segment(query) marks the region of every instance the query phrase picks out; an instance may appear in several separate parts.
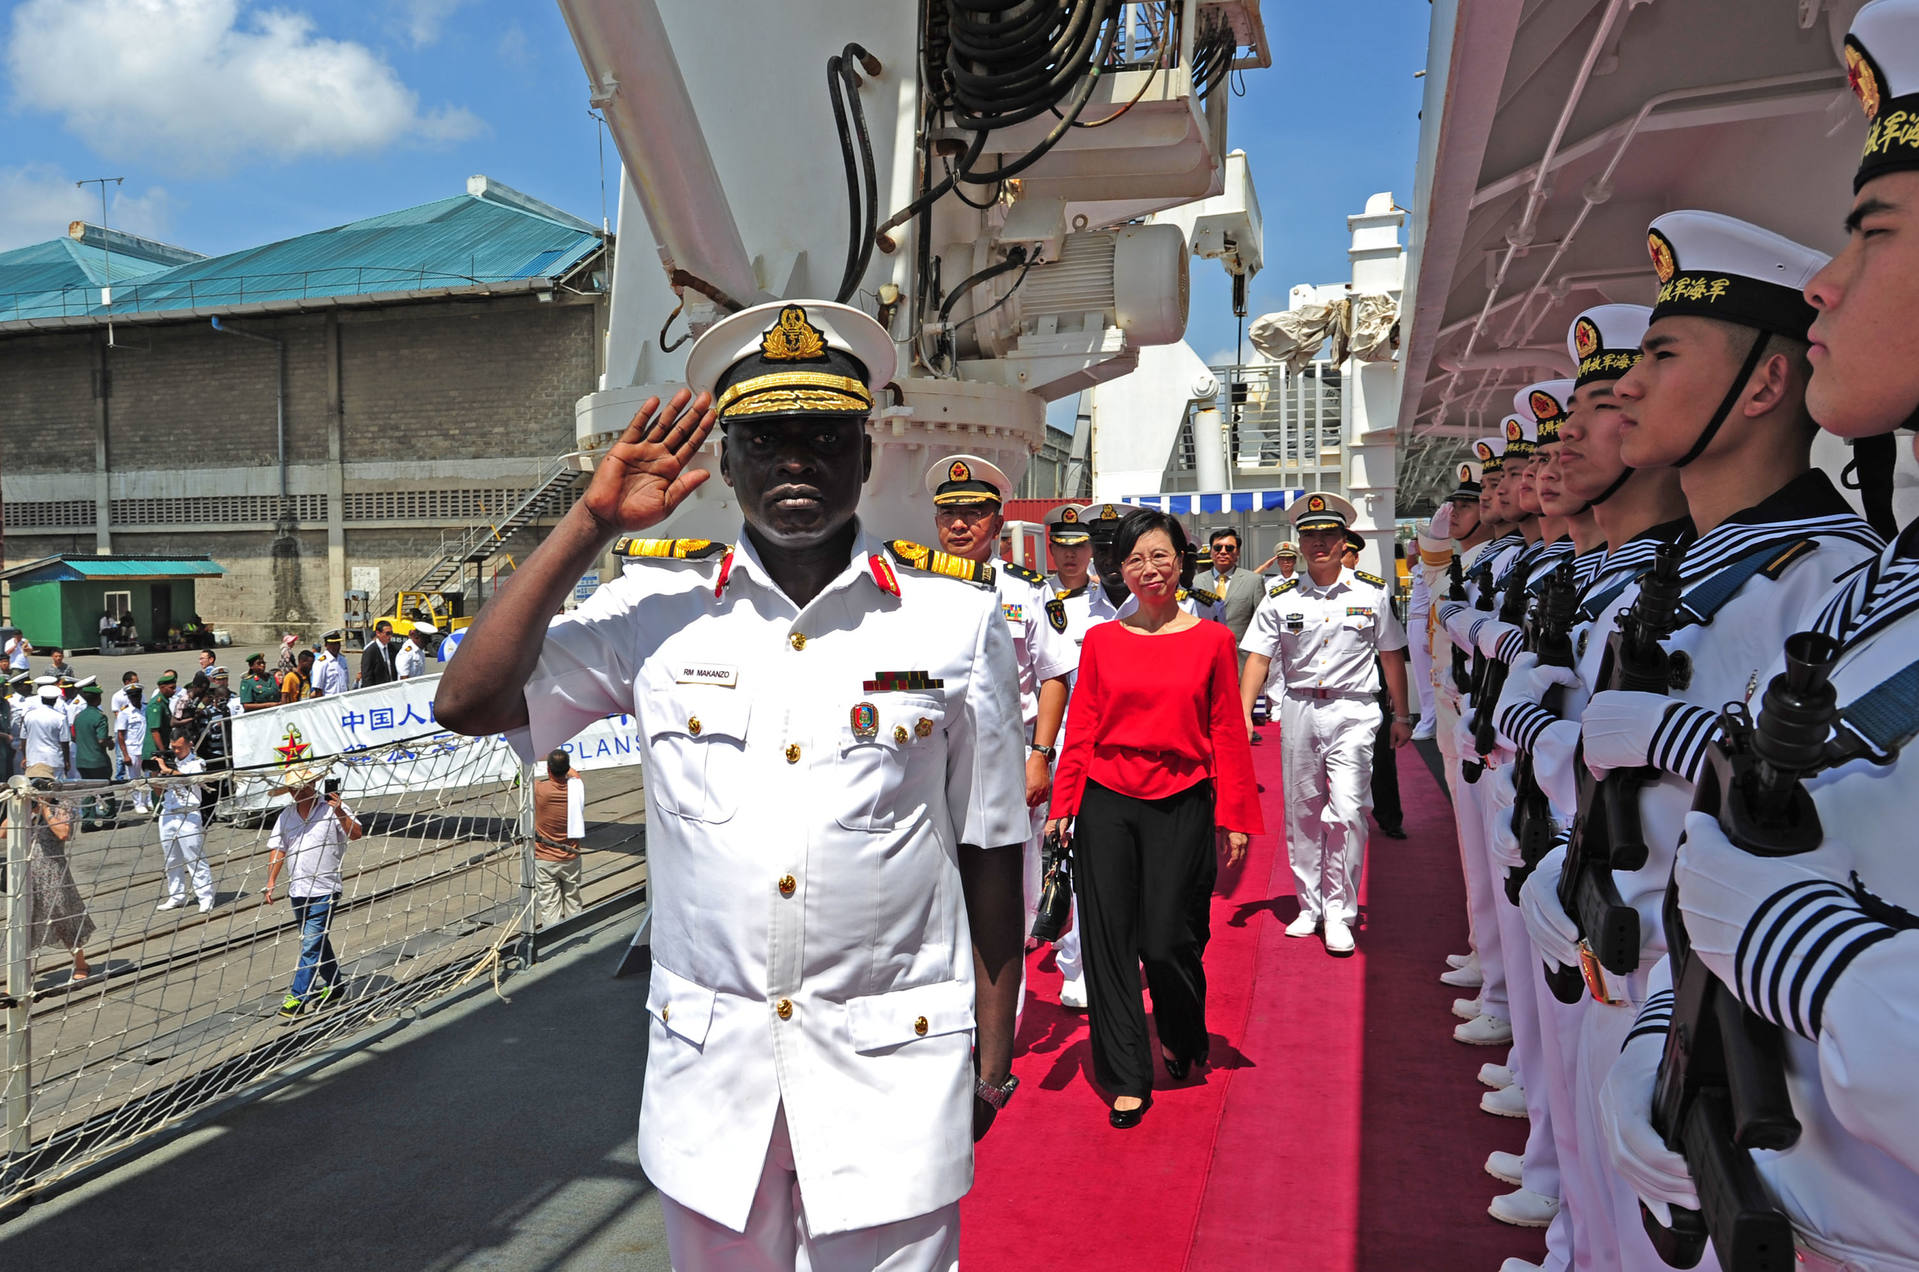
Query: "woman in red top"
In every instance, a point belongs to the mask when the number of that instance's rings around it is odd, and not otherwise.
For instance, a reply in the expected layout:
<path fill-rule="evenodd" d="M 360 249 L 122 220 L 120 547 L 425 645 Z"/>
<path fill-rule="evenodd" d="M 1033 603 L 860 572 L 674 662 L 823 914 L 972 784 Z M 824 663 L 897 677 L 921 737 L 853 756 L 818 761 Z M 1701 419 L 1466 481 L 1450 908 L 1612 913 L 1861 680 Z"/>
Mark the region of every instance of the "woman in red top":
<path fill-rule="evenodd" d="M 1145 966 L 1163 1062 L 1175 1081 L 1208 1055 L 1203 954 L 1208 939 L 1210 898 L 1217 873 L 1216 830 L 1225 829 L 1229 866 L 1243 859 L 1250 834 L 1264 833 L 1238 691 L 1238 659 L 1229 629 L 1180 611 L 1176 594 L 1191 566 L 1187 537 L 1176 518 L 1143 508 L 1122 520 L 1115 541 L 1124 580 L 1139 605 L 1134 613 L 1091 629 L 1084 638 L 1063 753 L 1056 774 L 1048 830 L 1074 843 L 1095 1078 L 1115 1096 L 1109 1122 L 1121 1130 L 1137 1125 L 1151 1102 L 1154 1068 L 1136 970 Z"/>

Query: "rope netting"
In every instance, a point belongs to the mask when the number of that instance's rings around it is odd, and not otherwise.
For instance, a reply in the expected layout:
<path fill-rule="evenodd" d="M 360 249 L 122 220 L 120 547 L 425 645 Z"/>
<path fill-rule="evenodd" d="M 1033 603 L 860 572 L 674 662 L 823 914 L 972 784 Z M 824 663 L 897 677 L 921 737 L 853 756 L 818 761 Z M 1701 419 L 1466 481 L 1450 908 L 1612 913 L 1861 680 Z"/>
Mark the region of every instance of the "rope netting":
<path fill-rule="evenodd" d="M 483 977 L 498 980 L 518 964 L 538 920 L 529 781 L 539 772 L 514 765 L 500 739 L 435 734 L 365 753 L 325 757 L 318 791 L 335 788 L 364 833 L 341 849 L 338 896 L 322 905 L 329 880 L 302 882 L 289 859 L 268 901 L 266 891 L 275 827 L 288 800 L 273 768 L 109 783 L 30 783 L 16 777 L 0 802 L 7 823 L 4 952 L 5 1055 L 0 1074 L 0 1208 L 301 1059 Z M 586 774 L 588 828 L 579 887 L 588 906 L 644 885 L 642 794 L 638 767 Z"/>

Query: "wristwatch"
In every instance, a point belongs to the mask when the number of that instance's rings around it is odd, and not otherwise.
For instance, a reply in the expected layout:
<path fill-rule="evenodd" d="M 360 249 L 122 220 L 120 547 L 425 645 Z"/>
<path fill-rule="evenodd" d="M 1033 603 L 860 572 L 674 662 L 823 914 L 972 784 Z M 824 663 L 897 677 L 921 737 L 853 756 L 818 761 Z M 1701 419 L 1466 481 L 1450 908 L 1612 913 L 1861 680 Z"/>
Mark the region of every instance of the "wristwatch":
<path fill-rule="evenodd" d="M 1050 762 L 1056 758 L 1056 747 L 1051 745 L 1043 746 L 1032 742 L 1029 746 L 1029 750 L 1041 755 Z"/>
<path fill-rule="evenodd" d="M 998 1110 L 1003 1109 L 1019 1086 L 1019 1079 L 1010 1073 L 1003 1083 L 995 1084 L 980 1080 L 976 1082 L 976 1098 Z"/>

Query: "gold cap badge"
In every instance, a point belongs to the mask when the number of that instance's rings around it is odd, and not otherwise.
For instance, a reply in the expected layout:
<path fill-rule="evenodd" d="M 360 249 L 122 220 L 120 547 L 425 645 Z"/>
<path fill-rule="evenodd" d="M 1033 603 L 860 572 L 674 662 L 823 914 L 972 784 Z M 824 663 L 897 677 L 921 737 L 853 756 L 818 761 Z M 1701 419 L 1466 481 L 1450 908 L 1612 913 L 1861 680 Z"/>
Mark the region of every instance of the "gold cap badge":
<path fill-rule="evenodd" d="M 1506 434 L 1508 442 L 1518 442 L 1523 440 L 1523 428 L 1521 424 L 1516 418 L 1506 420 Z"/>
<path fill-rule="evenodd" d="M 1668 239 L 1659 230 L 1651 230 L 1648 234 L 1648 244 L 1649 252 L 1658 280 L 1663 284 L 1670 281 L 1678 271 L 1678 265 L 1673 247 Z"/>
<path fill-rule="evenodd" d="M 1317 494 L 1308 499 L 1308 510 L 1311 512 L 1320 512 L 1325 510 L 1326 506 L 1326 500 Z"/>
<path fill-rule="evenodd" d="M 1061 521 L 1064 523 L 1077 523 L 1078 519 L 1078 512 L 1076 508 L 1069 507 L 1063 510 L 1061 514 Z"/>
<path fill-rule="evenodd" d="M 1868 120 L 1875 120 L 1880 112 L 1882 97 L 1879 81 L 1870 60 L 1859 45 L 1849 39 L 1844 50 L 1844 56 L 1849 85 Z"/>
<path fill-rule="evenodd" d="M 1461 463 L 1459 467 L 1459 479 L 1462 483 L 1471 481 L 1473 476 L 1471 465 L 1467 463 Z"/>
<path fill-rule="evenodd" d="M 963 461 L 955 460 L 949 468 L 948 480 L 954 482 L 962 482 L 970 479 L 970 469 Z"/>
<path fill-rule="evenodd" d="M 1595 324 L 1589 318 L 1581 317 L 1576 323 L 1574 329 L 1574 344 L 1578 355 L 1582 360 L 1590 356 L 1601 347 L 1601 336 Z"/>
<path fill-rule="evenodd" d="M 796 305 L 782 307 L 776 324 L 765 332 L 761 344 L 762 355 L 769 361 L 813 361 L 825 357 L 826 345 L 822 333 L 807 320 L 804 308 Z"/>
<path fill-rule="evenodd" d="M 1483 461 L 1489 461 L 1495 457 L 1491 447 L 1487 442 L 1481 441 L 1476 444 L 1475 450 L 1479 457 Z"/>
<path fill-rule="evenodd" d="M 1551 420 L 1560 414 L 1560 404 L 1549 394 L 1540 390 L 1534 390 L 1529 396 L 1529 404 L 1536 419 L 1542 421 Z"/>

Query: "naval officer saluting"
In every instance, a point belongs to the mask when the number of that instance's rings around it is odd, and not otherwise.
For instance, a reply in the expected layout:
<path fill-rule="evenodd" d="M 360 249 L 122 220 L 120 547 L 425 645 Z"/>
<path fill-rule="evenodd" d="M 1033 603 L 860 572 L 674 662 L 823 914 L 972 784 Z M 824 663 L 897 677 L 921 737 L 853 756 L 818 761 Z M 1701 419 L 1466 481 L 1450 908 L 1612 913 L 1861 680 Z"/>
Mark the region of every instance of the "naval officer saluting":
<path fill-rule="evenodd" d="M 1027 837 L 1020 716 L 1011 642 L 987 568 L 867 534 L 853 515 L 872 462 L 866 422 L 896 363 L 890 337 L 863 312 L 825 301 L 746 308 L 705 331 L 688 356 L 689 392 L 646 403 L 597 468 L 584 496 L 472 624 L 436 695 L 439 721 L 469 735 L 509 730 L 523 757 L 546 752 L 608 713 L 635 714 L 646 736 L 648 854 L 654 897 L 649 1043 L 639 1133 L 639 1162 L 660 1193 L 675 1268 L 952 1269 L 958 1256 L 958 1200 L 972 1184 L 972 1144 L 1015 1088 L 1009 1070 L 1021 958 L 1020 846 Z M 624 538 L 615 549 L 635 562 L 572 613 L 555 618 L 573 583 L 614 538 L 654 527 L 710 475 L 692 461 L 716 421 L 723 432 L 718 474 L 734 489 L 746 522 L 738 544 Z"/>
<path fill-rule="evenodd" d="M 1049 589 L 1044 575 L 1011 561 L 993 559 L 1003 521 L 1003 503 L 1013 485 L 999 468 L 979 456 L 961 454 L 938 459 L 926 472 L 923 482 L 934 503 L 934 523 L 939 546 L 951 557 L 989 568 L 1013 645 L 1022 720 L 1027 738 L 1025 797 L 1031 823 L 1024 854 L 1023 890 L 1026 928 L 1030 932 L 1036 913 L 1042 878 L 1041 848 L 1046 800 L 1052 787 L 1052 766 L 1069 691 L 1069 678 L 1078 665 L 1077 647 L 1069 638 L 1066 604 Z"/>
<path fill-rule="evenodd" d="M 1290 513 L 1306 563 L 1305 573 L 1270 587 L 1240 645 L 1248 656 L 1242 672 L 1241 692 L 1250 734 L 1253 703 L 1263 691 L 1280 702 L 1289 858 L 1295 875 L 1300 913 L 1285 932 L 1302 938 L 1321 928 L 1328 952 L 1348 954 L 1355 948 L 1350 927 L 1358 918 L 1357 887 L 1363 864 L 1374 744 L 1379 724 L 1377 660 L 1383 667 L 1394 714 L 1387 740 L 1396 749 L 1410 738 L 1413 721 L 1407 710 L 1405 636 L 1382 578 L 1341 566 L 1341 557 L 1355 508 L 1337 494 L 1313 493 L 1295 502 Z"/>

